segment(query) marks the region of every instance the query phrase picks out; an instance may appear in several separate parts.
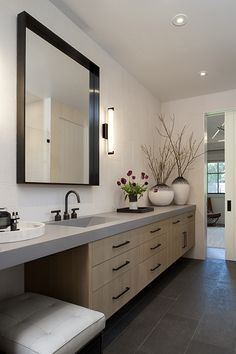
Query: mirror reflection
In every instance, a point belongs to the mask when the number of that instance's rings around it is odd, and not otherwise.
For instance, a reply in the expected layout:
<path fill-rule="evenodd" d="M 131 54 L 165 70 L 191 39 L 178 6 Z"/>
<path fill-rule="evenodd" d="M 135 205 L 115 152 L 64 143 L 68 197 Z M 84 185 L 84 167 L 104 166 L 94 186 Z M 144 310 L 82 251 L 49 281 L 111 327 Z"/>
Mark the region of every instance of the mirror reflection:
<path fill-rule="evenodd" d="M 89 184 L 89 71 L 85 68 L 27 28 L 26 33 L 26 67 L 25 128 L 25 182 L 50 183 L 64 183 Z"/>

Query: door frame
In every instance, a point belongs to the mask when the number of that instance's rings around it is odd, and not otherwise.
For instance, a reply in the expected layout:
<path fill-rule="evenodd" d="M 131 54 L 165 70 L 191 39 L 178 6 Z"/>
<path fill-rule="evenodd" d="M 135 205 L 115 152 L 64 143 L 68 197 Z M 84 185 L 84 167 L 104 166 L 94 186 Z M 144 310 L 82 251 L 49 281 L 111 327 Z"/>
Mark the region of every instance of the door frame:
<path fill-rule="evenodd" d="M 212 114 L 212 115 L 217 114 L 224 112 L 226 118 L 227 113 L 234 113 L 235 125 L 236 130 L 236 108 L 234 109 L 225 109 L 214 111 L 209 111 L 204 113 L 204 169 L 204 219 L 205 239 L 204 237 L 205 243 L 205 259 L 207 255 L 207 119 L 207 115 Z M 233 233 L 225 233 L 225 239 L 228 239 L 225 243 L 225 260 L 229 260 L 236 261 L 236 238 Z M 226 192 L 225 194 L 225 230 L 227 230 L 229 226 L 226 226 L 227 214 L 226 216 L 227 210 L 227 203 Z M 236 202 L 236 187 L 233 192 Z M 235 162 L 235 178 L 236 176 L 236 160 Z M 233 228 L 236 230 L 236 222 Z M 231 249 L 229 245 L 230 245 L 231 243 Z M 225 143 L 226 146 L 226 140 Z M 235 215 L 236 217 L 236 212 Z M 231 227 L 232 229 L 232 224 Z"/>

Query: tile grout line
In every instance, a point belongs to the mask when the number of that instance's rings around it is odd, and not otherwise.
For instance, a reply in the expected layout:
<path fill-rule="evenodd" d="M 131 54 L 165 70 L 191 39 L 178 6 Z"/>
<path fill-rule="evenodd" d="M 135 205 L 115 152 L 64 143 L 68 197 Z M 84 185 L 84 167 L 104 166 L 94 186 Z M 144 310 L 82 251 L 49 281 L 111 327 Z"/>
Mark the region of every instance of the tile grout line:
<path fill-rule="evenodd" d="M 188 349 L 189 349 L 190 345 L 193 340 L 194 336 L 198 329 L 202 319 L 206 311 L 204 310 L 202 315 L 198 321 L 198 323 L 194 331 L 192 336 L 189 341 L 186 347 L 186 349 L 183 354 L 186 354 Z"/>
<path fill-rule="evenodd" d="M 146 336 L 139 346 L 137 347 L 137 351 L 140 350 L 140 349 L 145 342 L 151 335 L 158 326 L 159 325 L 161 321 L 168 312 L 168 311 L 177 300 L 175 300 L 173 304 L 170 304 L 170 305 L 160 318 L 157 322 L 153 327 L 151 331 Z M 164 299 L 164 296 L 163 297 Z"/>
<path fill-rule="evenodd" d="M 193 333 L 192 337 L 191 337 L 187 346 L 186 349 L 183 354 L 186 354 L 191 344 L 191 341 L 192 343 L 194 337 L 197 332 L 199 327 L 202 322 L 202 320 L 206 312 L 206 305 L 205 308 L 202 314 L 202 315 L 198 321 L 198 323 L 194 332 Z M 211 291 L 211 295 L 213 293 L 214 289 Z M 217 282 L 218 284 L 218 279 Z"/>

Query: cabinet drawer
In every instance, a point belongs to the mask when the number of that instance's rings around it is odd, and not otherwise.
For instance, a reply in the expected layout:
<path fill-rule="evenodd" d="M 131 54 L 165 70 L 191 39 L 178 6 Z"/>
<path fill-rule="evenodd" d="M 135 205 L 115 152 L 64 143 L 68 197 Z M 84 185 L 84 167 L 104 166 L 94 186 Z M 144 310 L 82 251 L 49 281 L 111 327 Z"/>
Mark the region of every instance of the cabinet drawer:
<path fill-rule="evenodd" d="M 139 252 L 139 246 L 133 249 L 113 258 L 102 263 L 92 268 L 92 290 L 94 291 L 105 285 L 107 283 L 134 267 L 140 261 Z"/>
<path fill-rule="evenodd" d="M 193 212 L 195 211 L 184 214 L 183 222 L 185 223 L 194 222 L 195 224 L 195 212 Z"/>
<path fill-rule="evenodd" d="M 137 278 L 138 276 L 137 267 L 130 270 L 114 280 L 103 287 L 94 292 L 92 296 L 92 309 L 100 311 L 104 313 L 107 319 L 109 317 L 131 299 L 137 292 Z"/>
<path fill-rule="evenodd" d="M 182 225 L 184 218 L 185 220 L 186 214 L 181 214 L 176 216 L 175 216 L 171 218 L 171 220 L 172 228 L 180 224 L 181 223 Z"/>
<path fill-rule="evenodd" d="M 141 242 L 145 242 L 155 237 L 163 234 L 167 232 L 168 228 L 168 222 L 166 221 L 162 221 L 154 223 L 153 223 L 139 229 L 140 237 Z"/>
<path fill-rule="evenodd" d="M 166 269 L 167 265 L 167 254 L 166 249 L 163 249 L 163 250 L 153 256 L 149 258 L 144 262 L 139 265 L 139 291 L 143 288 L 160 274 Z"/>
<path fill-rule="evenodd" d="M 162 234 L 162 235 L 155 237 L 148 241 L 144 243 L 140 246 L 140 257 L 141 261 L 144 261 L 146 259 L 159 252 L 167 246 L 167 234 Z"/>
<path fill-rule="evenodd" d="M 92 243 L 92 265 L 94 266 L 105 261 L 125 252 L 130 249 L 136 247 L 139 243 L 139 234 L 134 231 L 136 230 L 132 230 L 127 232 L 103 239 Z"/>

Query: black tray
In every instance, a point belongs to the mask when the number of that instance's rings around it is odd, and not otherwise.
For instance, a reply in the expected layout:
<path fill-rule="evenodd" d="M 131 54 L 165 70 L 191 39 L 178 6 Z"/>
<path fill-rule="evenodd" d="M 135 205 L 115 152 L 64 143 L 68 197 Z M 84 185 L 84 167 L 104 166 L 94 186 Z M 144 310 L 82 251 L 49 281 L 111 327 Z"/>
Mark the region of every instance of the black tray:
<path fill-rule="evenodd" d="M 138 207 L 138 209 L 134 210 L 130 209 L 127 207 L 123 208 L 119 208 L 118 207 L 117 212 L 134 213 L 142 213 L 154 211 L 154 208 L 152 207 Z"/>

